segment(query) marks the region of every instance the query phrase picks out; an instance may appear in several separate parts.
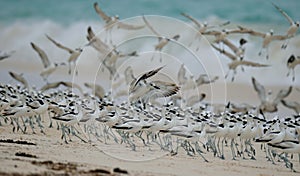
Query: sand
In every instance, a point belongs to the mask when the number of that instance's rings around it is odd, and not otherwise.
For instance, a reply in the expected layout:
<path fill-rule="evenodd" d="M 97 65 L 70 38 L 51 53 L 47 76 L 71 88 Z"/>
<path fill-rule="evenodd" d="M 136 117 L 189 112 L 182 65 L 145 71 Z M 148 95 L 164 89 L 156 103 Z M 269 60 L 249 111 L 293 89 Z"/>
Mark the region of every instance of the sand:
<path fill-rule="evenodd" d="M 98 142 L 86 143 L 82 142 L 78 138 L 72 137 L 72 141 L 67 144 L 60 139 L 61 133 L 54 128 L 45 128 L 45 134 L 40 133 L 36 128 L 36 134 L 32 134 L 29 129 L 26 135 L 20 132 L 12 132 L 12 125 L 0 126 L 0 175 L 59 175 L 63 174 L 74 175 L 205 175 L 209 176 L 222 175 L 229 175 L 233 176 L 238 175 L 265 176 L 278 175 L 285 176 L 299 175 L 299 173 L 294 173 L 288 169 L 282 161 L 273 164 L 265 158 L 265 152 L 262 151 L 259 144 L 255 144 L 256 152 L 256 160 L 244 159 L 238 157 L 237 160 L 232 160 L 229 146 L 225 148 L 225 160 L 213 156 L 212 152 L 205 152 L 204 156 L 210 161 L 207 164 L 199 155 L 193 156 L 188 156 L 182 148 L 179 148 L 177 155 L 171 155 L 170 153 L 157 150 L 157 145 L 153 143 L 147 147 L 140 145 L 136 151 L 132 151 L 129 147 L 123 144 L 117 144 L 111 141 L 106 144 Z M 296 155 L 293 160 L 295 170 L 300 171 L 300 165 Z"/>

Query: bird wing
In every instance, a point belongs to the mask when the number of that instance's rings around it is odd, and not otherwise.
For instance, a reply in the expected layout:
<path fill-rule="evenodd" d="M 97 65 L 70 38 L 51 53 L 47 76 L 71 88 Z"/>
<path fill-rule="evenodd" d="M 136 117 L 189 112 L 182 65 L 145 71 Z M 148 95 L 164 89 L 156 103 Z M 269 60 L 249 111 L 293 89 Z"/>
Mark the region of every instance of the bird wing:
<path fill-rule="evenodd" d="M 275 99 L 274 102 L 275 103 L 277 104 L 291 93 L 292 89 L 292 87 L 291 85 L 288 89 L 284 89 L 280 90 Z"/>
<path fill-rule="evenodd" d="M 93 92 L 97 97 L 102 99 L 104 97 L 105 93 L 105 92 L 104 88 L 100 85 L 92 83 L 84 83 L 84 85 L 88 88 L 92 89 Z"/>
<path fill-rule="evenodd" d="M 255 36 L 264 37 L 265 37 L 265 35 L 267 34 L 263 33 L 257 31 L 252 30 L 248 31 L 248 34 Z"/>
<path fill-rule="evenodd" d="M 107 44 L 106 44 L 97 36 L 95 34 L 90 26 L 89 26 L 87 30 L 87 39 L 89 42 L 90 43 L 86 45 L 92 45 L 95 49 L 103 54 L 105 54 L 109 53 L 111 49 L 110 48 Z"/>
<path fill-rule="evenodd" d="M 222 54 L 223 54 L 233 61 L 237 60 L 237 56 L 235 56 L 235 55 L 228 52 L 219 48 L 213 44 L 211 44 L 211 46 Z"/>
<path fill-rule="evenodd" d="M 236 53 L 237 52 L 239 48 L 236 46 L 231 42 L 227 39 L 225 39 L 224 38 L 223 43 L 229 47 L 230 49 Z"/>
<path fill-rule="evenodd" d="M 203 93 L 199 95 L 190 96 L 192 97 L 187 98 L 186 103 L 187 101 L 186 106 L 189 107 L 190 107 L 196 104 L 197 103 L 201 102 L 206 96 L 207 95 Z"/>
<path fill-rule="evenodd" d="M 286 35 L 274 35 L 270 37 L 274 40 L 284 40 L 288 38 Z"/>
<path fill-rule="evenodd" d="M 48 35 L 46 33 L 46 37 L 53 43 L 58 47 L 64 50 L 65 50 L 71 54 L 75 51 L 57 42 Z"/>
<path fill-rule="evenodd" d="M 295 110 L 297 114 L 300 112 L 300 104 L 298 102 L 292 101 L 281 100 L 282 104 L 288 108 Z"/>
<path fill-rule="evenodd" d="M 184 84 L 185 83 L 187 78 L 185 77 L 186 73 L 186 67 L 185 69 L 184 64 L 182 64 L 178 72 L 178 74 L 177 78 L 180 85 Z"/>
<path fill-rule="evenodd" d="M 32 48 L 36 51 L 41 59 L 45 69 L 46 68 L 50 65 L 49 57 L 48 59 L 48 57 L 44 51 L 45 50 L 43 50 L 35 44 L 32 42 L 31 43 Z"/>
<path fill-rule="evenodd" d="M 293 20 L 290 16 L 288 16 L 286 12 L 285 12 L 275 4 L 273 3 L 272 3 L 275 8 L 287 19 L 291 26 L 292 24 L 293 26 L 294 21 Z"/>
<path fill-rule="evenodd" d="M 27 88 L 29 88 L 29 85 L 27 81 L 23 76 L 22 74 L 18 74 L 10 71 L 9 73 L 11 77 L 12 77 L 16 80 L 21 83 Z"/>
<path fill-rule="evenodd" d="M 150 24 L 146 19 L 145 16 L 143 16 L 143 20 L 148 28 L 153 32 L 156 36 L 161 37 L 161 36 Z"/>
<path fill-rule="evenodd" d="M 196 82 L 198 86 L 205 84 L 209 84 L 214 82 L 220 77 L 216 76 L 213 76 L 215 77 L 211 78 L 206 74 L 200 74 L 198 78 L 195 82 Z"/>
<path fill-rule="evenodd" d="M 104 11 L 102 11 L 98 5 L 97 1 L 96 3 L 95 1 L 94 5 L 93 5 L 96 12 L 105 22 L 107 22 L 111 20 L 111 17 L 105 14 Z"/>
<path fill-rule="evenodd" d="M 267 67 L 271 65 L 268 65 L 264 64 L 248 61 L 243 60 L 239 62 L 241 62 L 241 65 L 243 65 L 255 67 Z"/>
<path fill-rule="evenodd" d="M 203 33 L 203 35 L 216 35 L 214 36 L 218 35 L 221 35 L 221 32 L 219 31 L 211 30 L 213 31 L 208 31 Z"/>
<path fill-rule="evenodd" d="M 152 89 L 151 90 L 155 91 L 155 93 L 150 95 L 153 96 L 151 95 L 158 97 L 167 97 L 171 96 L 175 94 L 179 91 L 180 88 L 174 83 L 170 83 L 162 81 L 158 81 L 160 80 L 156 81 L 152 81 L 150 85 Z"/>
<path fill-rule="evenodd" d="M 125 29 L 128 30 L 137 30 L 141 29 L 145 27 L 145 25 L 133 25 L 125 23 L 118 21 L 117 26 L 119 28 Z"/>
<path fill-rule="evenodd" d="M 265 33 L 263 33 L 256 31 L 253 30 L 245 27 L 239 26 L 237 27 L 240 29 L 237 29 L 229 31 L 229 33 L 234 33 L 249 34 L 255 36 L 264 37 L 265 35 Z"/>
<path fill-rule="evenodd" d="M 202 26 L 202 24 L 197 20 L 191 16 L 187 14 L 182 12 L 181 15 L 187 18 L 193 22 L 194 24 L 195 22 L 195 25 L 199 28 L 203 27 Z"/>
<path fill-rule="evenodd" d="M 5 52 L 0 51 L 0 61 L 8 58 L 14 53 L 15 53 L 15 51 Z"/>
<path fill-rule="evenodd" d="M 153 76 L 160 71 L 163 67 L 160 67 L 158 68 L 145 73 L 142 75 L 137 79 L 132 82 L 134 84 L 130 85 L 133 87 L 131 88 L 135 88 L 135 87 L 140 81 L 148 79 L 148 78 Z"/>
<path fill-rule="evenodd" d="M 48 83 L 45 85 L 40 89 L 42 93 L 43 92 L 47 90 L 59 87 L 62 82 L 60 81 L 58 82 Z"/>
<path fill-rule="evenodd" d="M 67 87 L 71 88 L 75 88 L 78 89 L 83 95 L 83 91 L 81 87 L 77 84 L 73 82 L 66 82 L 62 81 L 61 84 Z"/>
<path fill-rule="evenodd" d="M 258 94 L 261 101 L 266 101 L 266 92 L 264 87 L 258 82 L 256 80 L 253 76 L 252 79 L 252 83 L 255 90 Z"/>
<path fill-rule="evenodd" d="M 125 78 L 127 84 L 130 84 L 135 78 L 133 74 L 133 71 L 131 66 L 128 66 L 124 72 Z"/>

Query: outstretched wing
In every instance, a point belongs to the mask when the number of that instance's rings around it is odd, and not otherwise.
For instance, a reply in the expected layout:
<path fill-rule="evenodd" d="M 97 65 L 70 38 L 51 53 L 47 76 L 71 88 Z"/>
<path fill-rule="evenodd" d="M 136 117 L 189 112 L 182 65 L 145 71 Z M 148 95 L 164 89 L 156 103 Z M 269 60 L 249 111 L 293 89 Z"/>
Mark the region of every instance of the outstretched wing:
<path fill-rule="evenodd" d="M 154 81 L 150 83 L 150 85 L 152 88 L 151 90 L 155 92 L 152 94 L 151 95 L 158 97 L 168 97 L 173 95 L 177 93 L 180 88 L 174 83 L 170 83 L 161 81 Z"/>
<path fill-rule="evenodd" d="M 18 74 L 10 71 L 9 73 L 11 77 L 12 77 L 16 80 L 21 83 L 27 88 L 29 88 L 29 85 L 27 81 L 23 76 L 22 74 Z"/>
<path fill-rule="evenodd" d="M 161 37 L 161 36 L 150 24 L 146 19 L 144 15 L 143 17 L 142 17 L 146 25 L 156 36 Z"/>
<path fill-rule="evenodd" d="M 45 50 L 43 50 L 35 44 L 32 42 L 31 41 L 31 45 L 33 49 L 37 52 L 42 61 L 44 68 L 46 68 L 50 65 L 50 61 L 49 61 L 48 57 L 44 51 Z"/>
<path fill-rule="evenodd" d="M 98 5 L 97 1 L 96 3 L 95 1 L 94 5 L 93 5 L 96 12 L 105 22 L 109 22 L 111 19 L 111 17 L 105 14 L 104 11 L 102 11 Z"/>
<path fill-rule="evenodd" d="M 135 78 L 133 74 L 133 71 L 131 66 L 128 66 L 124 72 L 125 78 L 127 84 L 130 84 Z"/>
<path fill-rule="evenodd" d="M 78 89 L 83 95 L 83 91 L 81 87 L 77 84 L 73 82 L 63 82 L 65 81 L 61 82 L 61 84 L 67 87 L 71 88 L 75 88 Z"/>
<path fill-rule="evenodd" d="M 275 103 L 277 104 L 291 93 L 292 89 L 292 87 L 291 85 L 288 89 L 284 89 L 280 90 L 275 99 L 274 102 Z"/>
<path fill-rule="evenodd" d="M 100 85 L 92 83 L 84 83 L 84 85 L 88 88 L 92 89 L 93 93 L 99 98 L 102 99 L 104 97 L 105 93 L 105 92 L 104 88 Z"/>
<path fill-rule="evenodd" d="M 288 16 L 286 12 L 285 12 L 275 4 L 272 2 L 273 6 L 287 19 L 291 26 L 292 24 L 293 26 L 294 21 L 293 20 L 290 16 Z"/>
<path fill-rule="evenodd" d="M 182 12 L 181 15 L 187 18 L 193 22 L 198 28 L 201 28 L 202 26 L 202 24 L 197 20 L 191 16 L 187 14 Z"/>
<path fill-rule="evenodd" d="M 52 89 L 59 87 L 62 83 L 61 81 L 60 81 L 58 82 L 48 83 L 45 85 L 40 89 L 42 93 L 43 92 L 47 90 Z"/>
<path fill-rule="evenodd" d="M 133 80 L 133 81 L 130 86 L 130 90 L 134 90 L 138 83 L 141 81 L 148 79 L 148 78 L 153 76 L 160 71 L 163 67 L 160 67 L 158 68 L 145 73 L 142 75 L 137 79 Z"/>
<path fill-rule="evenodd" d="M 186 69 L 184 65 L 185 64 L 182 64 L 178 72 L 178 74 L 177 78 L 180 85 L 184 84 L 187 80 L 186 76 L 185 78 L 186 73 Z"/>
<path fill-rule="evenodd" d="M 258 82 L 256 80 L 253 76 L 252 78 L 252 83 L 255 90 L 257 92 L 259 97 L 261 101 L 266 101 L 266 92 L 264 87 Z"/>
<path fill-rule="evenodd" d="M 227 58 L 231 59 L 233 61 L 237 60 L 238 57 L 233 54 L 228 52 L 223 49 L 218 48 L 216 45 L 212 44 L 211 45 L 211 46 L 222 54 L 226 56 L 227 56 Z"/>
<path fill-rule="evenodd" d="M 119 21 L 117 24 L 117 27 L 120 28 L 128 30 L 137 30 L 141 29 L 145 27 L 145 25 L 133 25 L 125 23 Z"/>
<path fill-rule="evenodd" d="M 254 67 L 266 67 L 270 66 L 270 65 L 258 63 L 256 62 L 247 61 L 243 60 L 242 62 L 241 60 L 241 65 L 244 65 Z"/>
<path fill-rule="evenodd" d="M 53 43 L 58 47 L 64 50 L 65 50 L 71 54 L 75 51 L 57 42 L 48 35 L 46 33 L 46 37 Z"/>
<path fill-rule="evenodd" d="M 288 108 L 293 109 L 298 115 L 300 112 L 300 103 L 293 101 L 291 101 L 281 100 L 281 103 Z"/>
<path fill-rule="evenodd" d="M 95 49 L 103 54 L 107 54 L 111 51 L 110 47 L 106 44 L 97 36 L 95 34 L 90 26 L 89 26 L 87 30 L 87 40 L 90 42 L 86 45 L 92 45 Z"/>

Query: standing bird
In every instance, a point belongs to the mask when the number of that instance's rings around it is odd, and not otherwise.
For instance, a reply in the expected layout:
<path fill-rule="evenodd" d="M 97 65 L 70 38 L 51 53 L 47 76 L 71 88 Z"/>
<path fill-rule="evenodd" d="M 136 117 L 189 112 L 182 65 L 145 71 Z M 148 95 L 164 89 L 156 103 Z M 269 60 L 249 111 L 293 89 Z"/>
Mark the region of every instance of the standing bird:
<path fill-rule="evenodd" d="M 277 4 L 272 3 L 275 8 L 285 17 L 290 24 L 290 26 L 287 30 L 286 34 L 287 40 L 282 46 L 283 49 L 286 49 L 287 45 L 288 45 L 289 39 L 295 36 L 299 28 L 300 24 L 300 22 L 298 21 L 294 21 L 289 15 L 276 5 Z"/>
<path fill-rule="evenodd" d="M 276 97 L 272 100 L 270 99 L 270 95 L 273 93 L 269 91 L 269 93 L 267 94 L 265 89 L 253 76 L 252 79 L 253 86 L 255 90 L 258 94 L 259 98 L 261 101 L 260 106 L 259 104 L 258 110 L 264 112 L 268 112 L 272 113 L 277 111 L 278 109 L 277 107 L 280 102 L 291 93 L 292 89 L 292 87 L 291 85 L 288 89 L 284 89 L 280 90 Z"/>
<path fill-rule="evenodd" d="M 287 74 L 287 76 L 289 76 L 291 71 L 292 71 L 292 79 L 294 82 L 295 78 L 295 67 L 298 65 L 300 65 L 300 56 L 297 56 L 297 58 L 292 54 L 289 58 L 287 62 L 287 66 L 289 70 Z"/>
<path fill-rule="evenodd" d="M 179 34 L 175 35 L 171 38 L 169 38 L 158 33 L 150 24 L 145 17 L 144 15 L 143 18 L 143 19 L 147 27 L 151 30 L 153 34 L 157 36 L 158 40 L 158 44 L 155 45 L 155 51 L 159 51 L 160 57 L 160 62 L 162 62 L 162 58 L 161 53 L 162 49 L 171 41 L 174 40 L 172 41 L 177 41 L 180 37 L 180 35 Z M 152 59 L 153 61 L 153 57 L 154 57 L 153 55 Z"/>
<path fill-rule="evenodd" d="M 42 51 L 42 49 L 32 42 L 31 41 L 31 45 L 33 49 L 37 52 L 42 61 L 44 68 L 40 74 L 46 82 L 48 77 L 48 76 L 54 72 L 57 68 L 60 65 L 64 65 L 64 63 L 59 64 L 55 63 L 51 63 L 47 55 L 43 49 Z"/>
<path fill-rule="evenodd" d="M 54 44 L 58 47 L 68 52 L 70 55 L 68 59 L 69 70 L 68 73 L 71 74 L 71 63 L 74 63 L 74 66 L 76 67 L 76 63 L 79 57 L 83 50 L 81 48 L 77 48 L 74 50 L 67 47 L 57 42 L 49 36 L 47 35 L 45 36 Z M 76 75 L 78 74 L 78 70 L 75 68 L 76 69 Z"/>

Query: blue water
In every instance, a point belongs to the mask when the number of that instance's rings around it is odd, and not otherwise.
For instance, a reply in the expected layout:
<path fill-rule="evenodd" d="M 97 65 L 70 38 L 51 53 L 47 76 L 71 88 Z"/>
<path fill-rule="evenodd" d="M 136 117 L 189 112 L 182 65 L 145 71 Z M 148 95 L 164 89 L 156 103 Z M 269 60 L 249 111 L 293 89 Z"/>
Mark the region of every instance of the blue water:
<path fill-rule="evenodd" d="M 236 22 L 263 24 L 285 24 L 287 23 L 284 17 L 272 6 L 271 2 L 274 2 L 287 12 L 293 19 L 300 20 L 300 15 L 299 11 L 300 7 L 300 0 L 287 0 L 283 1 L 277 0 L 272 1 L 266 0 L 204 0 L 206 1 L 198 0 L 103 0 L 99 1 L 91 0 L 0 0 L 0 23 L 13 23 L 16 21 L 39 20 L 49 20 L 57 22 L 55 23 L 68 24 L 80 21 L 100 20 L 93 8 L 93 3 L 97 1 L 103 10 L 110 15 L 118 14 L 122 19 L 130 17 L 138 16 L 143 14 L 148 15 L 160 15 L 178 18 L 183 20 L 184 18 L 180 16 L 180 12 L 185 12 L 199 19 L 205 19 L 212 16 Z"/>

